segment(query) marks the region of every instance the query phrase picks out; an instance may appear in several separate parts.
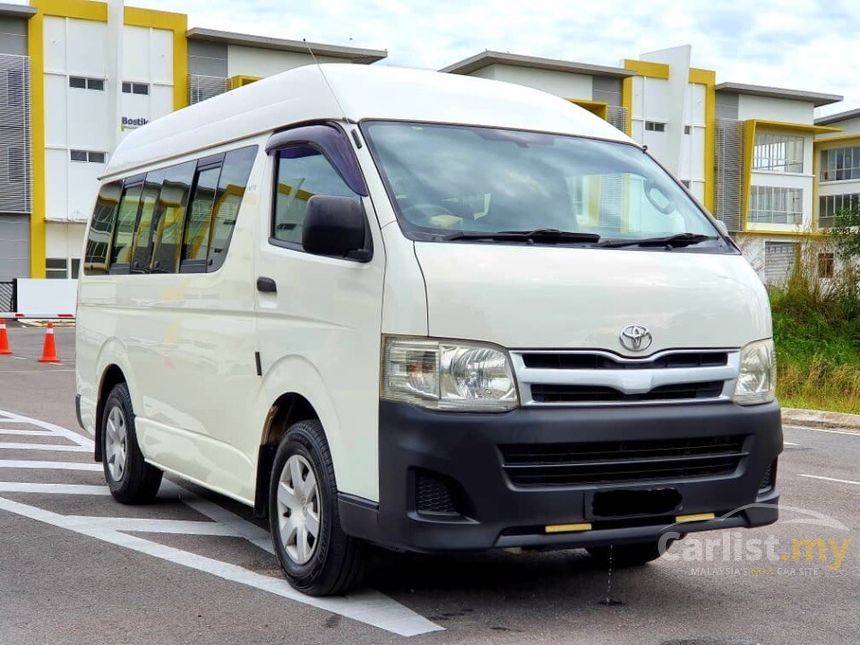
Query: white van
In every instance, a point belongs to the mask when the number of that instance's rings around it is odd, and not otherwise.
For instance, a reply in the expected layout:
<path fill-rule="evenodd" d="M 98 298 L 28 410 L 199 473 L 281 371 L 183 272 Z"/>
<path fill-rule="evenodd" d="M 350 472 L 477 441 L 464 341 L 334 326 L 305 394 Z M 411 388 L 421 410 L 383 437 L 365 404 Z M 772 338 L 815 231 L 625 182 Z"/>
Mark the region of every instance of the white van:
<path fill-rule="evenodd" d="M 150 501 L 165 471 L 242 502 L 270 520 L 275 548 L 288 580 L 311 595 L 340 593 L 358 580 L 369 544 L 417 552 L 465 551 L 512 547 L 587 549 L 600 560 L 612 553 L 616 565 L 643 563 L 659 556 L 664 534 L 764 525 L 777 520 L 776 462 L 782 447 L 780 409 L 774 398 L 774 356 L 768 299 L 760 280 L 715 220 L 639 145 L 597 117 L 557 97 L 515 85 L 440 73 L 380 67 L 328 65 L 298 68 L 182 110 L 128 134 L 109 162 L 88 232 L 77 316 L 77 398 L 80 422 L 94 437 L 112 495 L 125 504 Z"/>

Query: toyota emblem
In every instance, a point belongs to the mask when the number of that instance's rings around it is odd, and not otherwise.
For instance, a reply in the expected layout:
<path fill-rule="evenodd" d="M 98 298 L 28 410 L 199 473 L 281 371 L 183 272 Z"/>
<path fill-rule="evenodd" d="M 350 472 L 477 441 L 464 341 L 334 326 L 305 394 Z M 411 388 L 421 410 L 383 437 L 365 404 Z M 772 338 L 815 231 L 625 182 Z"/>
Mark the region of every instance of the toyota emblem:
<path fill-rule="evenodd" d="M 641 325 L 634 324 L 624 327 L 621 331 L 619 337 L 623 347 L 631 351 L 637 352 L 646 350 L 651 344 L 653 339 L 651 333 L 648 328 Z"/>

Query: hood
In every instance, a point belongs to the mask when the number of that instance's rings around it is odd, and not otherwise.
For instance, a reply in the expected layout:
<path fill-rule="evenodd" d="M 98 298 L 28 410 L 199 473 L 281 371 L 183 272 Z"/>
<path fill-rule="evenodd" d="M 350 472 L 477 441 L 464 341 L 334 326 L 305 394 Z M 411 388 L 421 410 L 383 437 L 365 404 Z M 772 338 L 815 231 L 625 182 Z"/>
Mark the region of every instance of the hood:
<path fill-rule="evenodd" d="M 510 349 L 603 349 L 630 356 L 644 356 L 669 348 L 734 348 L 772 335 L 770 310 L 766 290 L 746 260 L 741 255 L 731 255 L 657 251 L 490 244 L 415 242 L 415 250 L 426 282 L 429 335 L 439 337 L 488 341 Z M 646 351 L 633 352 L 620 345 L 620 330 L 631 324 L 647 327 L 653 339 Z"/>

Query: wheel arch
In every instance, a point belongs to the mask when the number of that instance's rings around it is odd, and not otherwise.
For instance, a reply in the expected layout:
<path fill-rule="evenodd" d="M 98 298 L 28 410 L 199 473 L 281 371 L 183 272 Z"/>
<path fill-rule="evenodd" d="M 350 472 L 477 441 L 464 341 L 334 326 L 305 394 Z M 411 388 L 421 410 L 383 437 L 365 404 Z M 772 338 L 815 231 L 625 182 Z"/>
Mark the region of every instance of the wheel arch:
<path fill-rule="evenodd" d="M 114 387 L 121 383 L 128 383 L 126 376 L 122 369 L 117 364 L 109 364 L 102 372 L 97 392 L 96 416 L 95 421 L 95 461 L 102 462 L 102 443 L 101 439 L 102 431 L 102 421 L 106 398 Z"/>

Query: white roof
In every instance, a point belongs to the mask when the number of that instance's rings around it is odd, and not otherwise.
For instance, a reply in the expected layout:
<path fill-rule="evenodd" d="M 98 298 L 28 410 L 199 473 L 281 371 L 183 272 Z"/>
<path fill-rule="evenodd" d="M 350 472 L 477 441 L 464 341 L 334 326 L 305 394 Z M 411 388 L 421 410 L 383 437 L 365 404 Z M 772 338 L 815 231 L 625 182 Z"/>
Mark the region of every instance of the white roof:
<path fill-rule="evenodd" d="M 345 64 L 321 65 L 325 78 L 314 64 L 297 68 L 258 81 L 172 113 L 128 134 L 112 156 L 105 175 L 124 172 L 165 159 L 279 129 L 291 124 L 310 121 L 380 119 L 479 125 L 577 135 L 627 142 L 631 139 L 602 119 L 562 98 L 516 84 L 437 72 L 385 66 L 368 66 Z"/>

